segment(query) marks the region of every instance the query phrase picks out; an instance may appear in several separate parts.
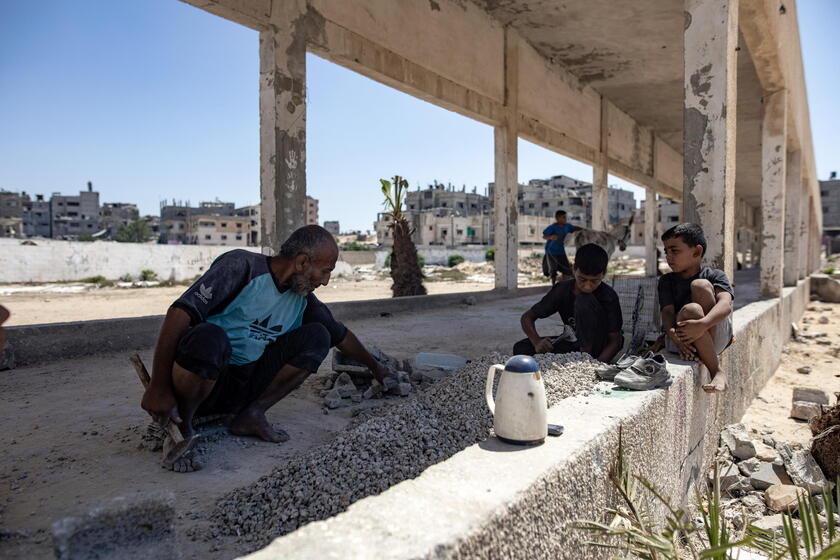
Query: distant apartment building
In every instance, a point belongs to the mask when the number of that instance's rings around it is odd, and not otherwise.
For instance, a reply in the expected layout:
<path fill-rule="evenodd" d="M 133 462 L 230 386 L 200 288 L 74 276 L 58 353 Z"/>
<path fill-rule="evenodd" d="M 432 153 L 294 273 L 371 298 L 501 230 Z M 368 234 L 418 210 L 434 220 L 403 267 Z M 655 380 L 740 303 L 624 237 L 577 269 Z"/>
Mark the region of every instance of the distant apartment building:
<path fill-rule="evenodd" d="M 318 225 L 319 221 L 319 201 L 309 196 L 306 196 L 306 225 Z"/>
<path fill-rule="evenodd" d="M 450 186 L 435 183 L 424 190 L 412 191 L 407 196 L 405 213 L 415 231 L 414 237 L 415 243 L 426 245 L 490 244 L 494 243 L 492 227 L 494 184 L 490 183 L 486 195 L 467 192 L 465 188 L 459 191 Z M 587 228 L 591 222 L 591 184 L 559 175 L 546 179 L 535 179 L 519 185 L 517 198 L 519 210 L 518 225 L 519 243 L 527 245 L 543 244 L 542 232 L 553 220 L 557 210 L 566 211 L 568 223 Z M 635 208 L 635 198 L 632 192 L 623 189 L 609 188 L 610 222 L 629 219 Z M 374 226 L 381 243 L 388 245 L 392 244 L 392 234 L 386 214 L 380 214 Z"/>
<path fill-rule="evenodd" d="M 189 234 L 188 243 L 198 245 L 248 246 L 250 229 L 250 217 L 246 216 L 221 215 L 209 214 L 193 214 L 188 221 L 188 228 Z"/>
<path fill-rule="evenodd" d="M 235 214 L 238 216 L 247 217 L 249 226 L 248 245 L 257 247 L 261 247 L 261 212 L 260 205 L 252 205 L 236 209 Z"/>
<path fill-rule="evenodd" d="M 24 234 L 23 222 L 24 202 L 23 196 L 19 193 L 0 190 L 0 237 L 22 237 Z"/>
<path fill-rule="evenodd" d="M 662 197 L 657 200 L 657 224 L 655 231 L 657 238 L 666 230 L 680 223 L 681 203 Z M 645 245 L 645 225 L 647 217 L 645 213 L 645 205 L 640 203 L 640 207 L 636 212 L 630 235 L 630 244 L 641 245 Z"/>
<path fill-rule="evenodd" d="M 126 226 L 131 222 L 139 217 L 139 210 L 137 206 L 131 203 L 118 203 L 104 203 L 100 211 L 100 217 L 101 227 L 105 232 L 102 237 L 109 239 L 114 239 L 122 226 Z"/>
<path fill-rule="evenodd" d="M 189 202 L 174 201 L 170 205 L 167 200 L 161 203 L 160 226 L 159 242 L 169 244 L 191 244 L 196 237 L 196 233 L 190 230 L 192 217 L 197 215 L 214 216 L 230 216 L 235 214 L 235 203 L 218 201 L 206 202 L 200 202 L 198 207 L 192 207 Z"/>
<path fill-rule="evenodd" d="M 50 209 L 52 225 L 52 237 L 56 239 L 76 239 L 81 235 L 92 235 L 100 231 L 99 202 L 99 193 L 93 190 L 92 183 L 88 182 L 86 191 L 81 191 L 78 196 L 66 195 L 55 193 L 50 197 Z"/>
<path fill-rule="evenodd" d="M 836 172 L 832 172 L 829 179 L 825 181 L 820 181 L 821 204 L 823 217 L 823 236 L 827 238 L 828 242 L 828 252 L 833 253 L 840 252 L 840 180 L 838 180 Z"/>
<path fill-rule="evenodd" d="M 323 227 L 330 233 L 335 236 L 340 235 L 340 228 L 339 221 L 325 221 Z"/>
<path fill-rule="evenodd" d="M 26 237 L 39 237 L 50 238 L 52 235 L 52 226 L 50 206 L 50 202 L 41 194 L 36 195 L 34 200 L 24 193 L 22 194 L 23 210 L 23 232 Z"/>

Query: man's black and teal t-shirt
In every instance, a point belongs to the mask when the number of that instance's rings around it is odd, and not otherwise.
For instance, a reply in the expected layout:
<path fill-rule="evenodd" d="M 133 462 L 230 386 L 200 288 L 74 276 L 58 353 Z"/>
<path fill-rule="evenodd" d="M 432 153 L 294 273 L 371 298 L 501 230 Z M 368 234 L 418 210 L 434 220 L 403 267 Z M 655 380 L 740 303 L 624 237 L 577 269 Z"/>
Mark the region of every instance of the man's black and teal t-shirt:
<path fill-rule="evenodd" d="M 195 282 L 173 305 L 190 314 L 192 325 L 207 322 L 218 325 L 227 333 L 232 349 L 230 364 L 241 365 L 254 362 L 261 357 L 267 345 L 275 341 L 278 337 L 307 323 L 318 322 L 324 325 L 330 333 L 332 345 L 340 344 L 347 332 L 346 326 L 334 319 L 327 307 L 312 294 L 301 296 L 288 289 L 281 290 L 270 271 L 268 256 L 244 250 L 233 250 L 218 257 L 206 273 Z"/>

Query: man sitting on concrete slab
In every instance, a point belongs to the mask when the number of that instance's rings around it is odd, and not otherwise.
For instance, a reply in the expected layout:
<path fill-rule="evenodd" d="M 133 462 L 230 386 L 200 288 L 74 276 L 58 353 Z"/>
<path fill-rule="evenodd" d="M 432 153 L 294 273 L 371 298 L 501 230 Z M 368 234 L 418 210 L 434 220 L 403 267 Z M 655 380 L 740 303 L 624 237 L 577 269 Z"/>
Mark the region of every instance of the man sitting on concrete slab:
<path fill-rule="evenodd" d="M 594 244 L 587 244 L 577 250 L 572 279 L 558 281 L 550 291 L 536 304 L 521 316 L 521 326 L 527 337 L 514 345 L 513 354 L 564 353 L 578 351 L 586 352 L 601 361 L 609 363 L 622 347 L 622 315 L 618 294 L 609 286 L 602 283 L 607 268 L 608 256 L 603 248 Z M 555 337 L 544 337 L 538 334 L 535 324 L 536 320 L 548 317 L 558 312 L 564 324 L 564 331 Z"/>
<path fill-rule="evenodd" d="M 288 435 L 272 426 L 265 417 L 266 411 L 298 386 L 319 367 L 332 346 L 336 346 L 345 354 L 369 367 L 375 378 L 382 382 L 389 371 L 371 356 L 353 333 L 333 318 L 328 308 L 311 293 L 320 286 L 326 286 L 338 257 L 338 248 L 331 234 L 319 226 L 312 225 L 299 228 L 283 243 L 278 256 L 271 257 L 244 250 L 234 250 L 220 256 L 202 276 L 169 308 L 160 331 L 154 358 L 151 382 L 140 404 L 158 423 L 175 422 L 187 440 L 194 435 L 192 421 L 196 415 L 235 414 L 229 428 L 235 435 L 254 436 L 270 442 L 287 441 Z M 191 451 L 173 466 L 177 472 L 189 472 L 202 467 Z"/>

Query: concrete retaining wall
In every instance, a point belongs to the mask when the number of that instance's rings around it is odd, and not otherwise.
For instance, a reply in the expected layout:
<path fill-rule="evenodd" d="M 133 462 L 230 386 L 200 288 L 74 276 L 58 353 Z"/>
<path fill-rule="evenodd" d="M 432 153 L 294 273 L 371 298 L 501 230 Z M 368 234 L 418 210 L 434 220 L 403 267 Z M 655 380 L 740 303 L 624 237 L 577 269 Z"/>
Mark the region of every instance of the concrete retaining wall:
<path fill-rule="evenodd" d="M 7 345 L 13 353 L 15 366 L 19 367 L 58 360 L 91 355 L 104 352 L 137 350 L 149 348 L 155 344 L 163 315 L 142 317 L 7 327 Z M 473 298 L 478 303 L 511 297 L 542 294 L 546 289 L 545 285 L 520 289 L 512 293 L 504 291 L 486 291 L 332 303 L 327 304 L 336 318 L 343 321 L 383 315 L 409 312 L 422 308 L 446 307 L 460 304 L 467 298 Z"/>
<path fill-rule="evenodd" d="M 16 239 L 0 238 L 0 283 L 73 281 L 100 275 L 113 280 L 129 274 L 136 278 L 144 268 L 154 270 L 161 279 L 178 281 L 191 279 L 204 272 L 219 255 L 236 248 L 224 246 L 171 245 L 122 243 L 102 241 L 89 243 L 42 239 L 33 240 L 37 245 L 21 245 L 21 240 Z M 248 250 L 260 251 L 253 247 L 241 247 Z"/>
<path fill-rule="evenodd" d="M 791 288 L 786 288 L 782 298 L 751 303 L 734 314 L 736 343 L 724 352 L 723 363 L 729 374 L 730 388 L 722 397 L 702 392 L 703 375 L 697 366 L 672 359 L 673 385 L 667 390 L 643 393 L 624 392 L 567 399 L 549 410 L 549 422 L 565 425 L 566 433 L 537 447 L 519 448 L 504 445 L 494 439 L 472 446 L 425 471 L 421 476 L 401 483 L 376 496 L 361 500 L 336 517 L 307 525 L 246 558 L 253 560 L 280 558 L 357 559 L 452 558 L 593 559 L 608 558 L 607 552 L 584 545 L 588 536 L 566 526 L 575 519 L 603 519 L 603 509 L 616 498 L 608 480 L 608 470 L 615 457 L 620 426 L 632 469 L 657 484 L 677 505 L 691 500 L 694 483 L 702 477 L 715 452 L 721 427 L 738 419 L 778 365 L 782 346 L 790 334 L 789 324 L 800 317 L 809 299 L 808 279 Z"/>

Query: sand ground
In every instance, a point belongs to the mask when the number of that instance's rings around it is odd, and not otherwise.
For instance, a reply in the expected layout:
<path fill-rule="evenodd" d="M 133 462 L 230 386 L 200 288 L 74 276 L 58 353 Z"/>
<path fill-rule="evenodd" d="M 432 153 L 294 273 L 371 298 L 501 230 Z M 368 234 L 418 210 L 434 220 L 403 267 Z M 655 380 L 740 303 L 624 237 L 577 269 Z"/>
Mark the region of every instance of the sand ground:
<path fill-rule="evenodd" d="M 792 340 L 784 347 L 779 368 L 750 406 L 742 418 L 747 426 L 762 430 L 773 430 L 774 439 L 791 443 L 798 442 L 804 446 L 808 445 L 811 434 L 806 422 L 789 418 L 794 387 L 800 386 L 820 389 L 829 393 L 831 404 L 835 402 L 833 394 L 840 391 L 840 368 L 838 368 L 840 352 L 840 304 L 830 304 L 812 301 L 798 325 L 804 334 L 826 333 L 827 337 L 804 339 L 800 343 Z M 812 369 L 808 374 L 798 373 L 797 369 L 806 365 Z M 818 344 L 826 339 L 831 344 Z"/>

